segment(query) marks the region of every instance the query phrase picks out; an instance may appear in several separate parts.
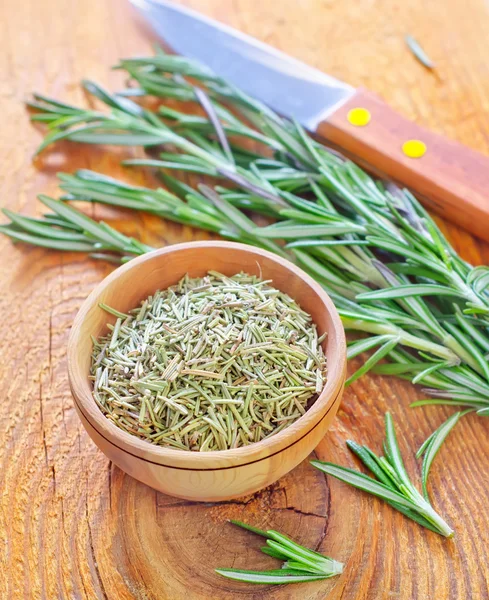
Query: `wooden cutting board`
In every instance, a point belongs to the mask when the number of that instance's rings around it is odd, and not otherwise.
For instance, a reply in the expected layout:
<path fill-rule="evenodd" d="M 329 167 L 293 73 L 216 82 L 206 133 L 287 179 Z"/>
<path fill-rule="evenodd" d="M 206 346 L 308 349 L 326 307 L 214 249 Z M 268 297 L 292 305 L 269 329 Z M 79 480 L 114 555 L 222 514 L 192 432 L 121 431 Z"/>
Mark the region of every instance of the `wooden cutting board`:
<path fill-rule="evenodd" d="M 113 467 L 89 440 L 76 415 L 67 384 L 65 350 L 69 328 L 80 303 L 111 268 L 84 258 L 13 245 L 0 237 L 0 462 L 0 599 L 218 600 L 246 599 L 327 599 L 480 600 L 489 598 L 488 568 L 489 421 L 471 416 L 456 428 L 434 464 L 431 481 L 436 506 L 457 531 L 453 542 L 421 529 L 383 504 L 313 470 L 307 462 L 273 486 L 249 498 L 222 504 L 193 504 L 156 493 Z M 389 0 L 281 0 L 191 0 L 189 4 L 352 83 L 370 88 L 407 116 L 483 152 L 489 153 L 489 4 L 484 0 L 447 0 L 396 2 Z M 59 145 L 34 165 L 30 159 L 41 137 L 28 120 L 22 102 L 33 89 L 68 101 L 83 102 L 78 80 L 86 76 L 112 88 L 121 84 L 120 75 L 109 70 L 119 57 L 148 53 L 149 40 L 133 21 L 124 0 L 3 0 L 0 9 L 0 159 L 1 205 L 31 215 L 41 213 L 36 193 L 56 193 L 55 171 L 86 167 L 121 176 L 119 161 L 124 152 Z M 316 451 L 318 457 L 353 466 L 352 457 L 345 451 L 344 440 L 350 436 L 379 449 L 384 410 L 391 410 L 399 427 L 399 440 L 411 474 L 419 469 L 412 452 L 450 413 L 443 408 L 408 409 L 409 403 L 422 395 L 411 384 L 369 375 L 348 389 L 334 426 Z M 262 527 L 273 527 L 346 563 L 344 575 L 329 581 L 279 588 L 255 587 L 226 581 L 213 574 L 216 567 L 267 568 L 271 561 L 258 552 L 260 540 L 225 523 L 232 516 Z M 161 222 L 156 218 L 89 207 L 93 214 L 155 246 L 206 237 L 193 230 Z M 489 264 L 489 247 L 451 226 L 442 225 L 462 255 L 475 264 Z M 420 40 L 439 67 L 435 73 L 427 72 L 411 55 L 402 40 L 407 32 Z"/>

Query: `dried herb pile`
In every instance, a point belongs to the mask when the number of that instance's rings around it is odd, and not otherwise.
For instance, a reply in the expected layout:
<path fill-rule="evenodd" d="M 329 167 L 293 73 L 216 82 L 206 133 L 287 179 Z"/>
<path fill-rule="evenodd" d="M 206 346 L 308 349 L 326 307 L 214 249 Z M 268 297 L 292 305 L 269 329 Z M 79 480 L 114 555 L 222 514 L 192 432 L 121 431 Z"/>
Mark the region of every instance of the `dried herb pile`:
<path fill-rule="evenodd" d="M 321 345 L 325 335 L 319 337 L 310 316 L 287 295 L 270 286 L 269 282 L 243 273 L 230 277 L 210 271 L 205 278 L 190 279 L 187 275 L 177 284 L 150 297 L 126 316 L 102 304 L 104 309 L 116 315 L 117 319 L 108 335 L 94 342 L 91 374 L 94 384 L 94 396 L 103 413 L 120 428 L 149 442 L 184 450 L 209 451 L 241 447 L 264 439 L 282 430 L 302 416 L 323 388 L 326 377 L 326 361 Z"/>

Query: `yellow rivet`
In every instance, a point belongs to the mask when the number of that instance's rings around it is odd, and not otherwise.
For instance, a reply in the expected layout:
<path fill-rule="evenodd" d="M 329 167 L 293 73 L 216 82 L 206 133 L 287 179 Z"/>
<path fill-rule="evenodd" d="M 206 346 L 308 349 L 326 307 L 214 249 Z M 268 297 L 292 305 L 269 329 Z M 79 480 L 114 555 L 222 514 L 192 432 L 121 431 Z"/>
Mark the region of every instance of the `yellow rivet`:
<path fill-rule="evenodd" d="M 425 143 L 419 140 L 409 140 L 404 142 L 402 146 L 402 150 L 404 154 L 410 158 L 419 158 L 423 156 L 426 152 L 427 148 Z"/>
<path fill-rule="evenodd" d="M 348 112 L 347 117 L 349 123 L 355 126 L 365 126 L 370 122 L 371 118 L 371 113 L 365 108 L 358 107 L 352 109 Z"/>

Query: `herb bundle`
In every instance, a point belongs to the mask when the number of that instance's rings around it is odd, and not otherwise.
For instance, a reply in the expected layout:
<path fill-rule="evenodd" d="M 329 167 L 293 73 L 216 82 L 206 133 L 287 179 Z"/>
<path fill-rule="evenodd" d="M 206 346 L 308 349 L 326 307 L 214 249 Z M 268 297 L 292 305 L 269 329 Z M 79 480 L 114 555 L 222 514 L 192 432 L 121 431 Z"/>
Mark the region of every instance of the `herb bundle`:
<path fill-rule="evenodd" d="M 281 431 L 303 415 L 322 390 L 326 377 L 326 361 L 321 345 L 325 335 L 319 337 L 310 316 L 287 295 L 271 287 L 268 282 L 243 273 L 229 277 L 213 271 L 203 278 L 190 279 L 187 275 L 176 284 L 147 298 L 139 307 L 125 314 L 104 305 L 100 306 L 118 317 L 107 336 L 93 342 L 91 377 L 94 383 L 93 394 L 98 405 L 107 417 L 120 428 L 149 442 L 184 450 L 210 451 L 241 447 L 260 441 Z"/>
<path fill-rule="evenodd" d="M 384 456 L 378 457 L 368 446 L 362 446 L 351 440 L 347 441 L 348 447 L 363 463 L 377 479 L 372 478 L 354 470 L 331 463 L 311 460 L 311 464 L 320 470 L 350 485 L 380 498 L 409 518 L 430 530 L 446 537 L 452 537 L 454 532 L 433 508 L 430 501 L 427 490 L 427 479 L 432 462 L 439 448 L 448 434 L 460 417 L 460 412 L 454 415 L 428 438 L 418 452 L 418 456 L 425 454 L 422 471 L 423 496 L 411 481 L 406 471 L 399 448 L 391 415 L 386 412 L 385 419 L 386 436 L 384 444 Z"/>
<path fill-rule="evenodd" d="M 489 267 L 473 267 L 459 257 L 427 213 L 409 192 L 373 179 L 358 167 L 309 137 L 296 123 L 288 122 L 192 60 L 160 53 L 153 57 L 124 60 L 120 65 L 137 85 L 112 96 L 92 82 L 84 82 L 85 89 L 110 110 L 83 109 L 37 95 L 30 105 L 39 111 L 32 118 L 48 124 L 49 132 L 39 150 L 61 139 L 90 144 L 115 144 L 149 147 L 150 157 L 124 161 L 131 168 L 148 166 L 157 170 L 168 190 L 135 187 L 89 171 L 60 175 L 61 186 L 67 194 L 63 200 L 88 200 L 152 213 L 174 221 L 203 228 L 230 239 L 264 247 L 288 257 L 314 276 L 333 298 L 347 330 L 361 335 L 348 346 L 350 359 L 368 350 L 372 354 L 348 382 L 371 370 L 404 378 L 421 385 L 429 398 L 416 403 L 457 405 L 489 414 Z M 0 229 L 13 238 L 68 250 L 77 242 L 86 246 L 77 248 L 104 257 L 125 259 L 143 250 L 124 236 L 115 243 L 116 235 L 83 226 L 76 212 L 61 214 L 65 202 L 51 203 L 56 214 L 37 221 L 9 213 L 12 223 Z M 191 102 L 196 109 L 191 115 L 163 105 L 152 112 L 129 97 L 140 99 L 149 96 Z M 210 185 L 190 185 L 173 176 L 171 172 L 207 176 Z M 273 225 L 257 226 L 248 216 L 248 210 L 274 219 Z"/>
<path fill-rule="evenodd" d="M 264 531 L 238 521 L 232 520 L 231 523 L 250 531 L 267 539 L 267 545 L 261 548 L 262 552 L 274 558 L 284 561 L 281 569 L 262 571 L 231 569 L 216 569 L 217 573 L 230 579 L 251 583 L 279 584 L 307 582 L 325 579 L 341 574 L 343 570 L 343 564 L 329 557 L 301 546 L 286 536 L 274 530 Z"/>

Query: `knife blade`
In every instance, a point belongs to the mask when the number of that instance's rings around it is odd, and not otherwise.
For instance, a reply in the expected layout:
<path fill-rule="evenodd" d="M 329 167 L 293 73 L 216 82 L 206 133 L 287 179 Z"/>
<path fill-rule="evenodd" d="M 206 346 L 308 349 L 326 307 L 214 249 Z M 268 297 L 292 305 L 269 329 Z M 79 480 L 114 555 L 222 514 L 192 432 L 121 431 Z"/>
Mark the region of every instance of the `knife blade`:
<path fill-rule="evenodd" d="M 354 88 L 331 77 L 249 36 L 182 6 L 166 1 L 157 2 L 152 0 L 132 0 L 132 4 L 138 7 L 146 16 L 157 33 L 176 53 L 199 60 L 217 74 L 249 94 L 259 99 L 281 115 L 293 116 L 307 129 L 314 130 L 327 114 L 354 94 Z"/>
<path fill-rule="evenodd" d="M 379 98 L 365 90 L 356 89 L 249 36 L 181 5 L 167 0 L 131 0 L 158 34 L 175 52 L 200 61 L 217 74 L 286 117 L 295 119 L 309 130 L 379 175 L 386 176 L 412 189 L 427 207 L 489 241 L 489 159 L 481 154 L 426 130 L 398 114 Z M 359 122 L 351 116 L 359 113 L 369 118 Z"/>

